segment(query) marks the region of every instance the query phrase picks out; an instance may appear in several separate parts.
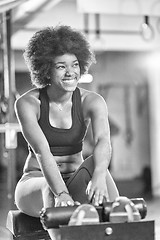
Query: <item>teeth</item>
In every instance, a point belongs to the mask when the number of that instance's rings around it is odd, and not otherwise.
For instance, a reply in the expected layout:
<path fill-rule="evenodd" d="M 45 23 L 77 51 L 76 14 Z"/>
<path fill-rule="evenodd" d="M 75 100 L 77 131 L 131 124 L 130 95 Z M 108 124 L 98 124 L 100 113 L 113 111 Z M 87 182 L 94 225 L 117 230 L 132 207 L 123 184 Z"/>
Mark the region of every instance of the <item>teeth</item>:
<path fill-rule="evenodd" d="M 65 82 L 74 82 L 75 80 L 76 79 L 73 79 L 69 80 L 62 80 Z"/>

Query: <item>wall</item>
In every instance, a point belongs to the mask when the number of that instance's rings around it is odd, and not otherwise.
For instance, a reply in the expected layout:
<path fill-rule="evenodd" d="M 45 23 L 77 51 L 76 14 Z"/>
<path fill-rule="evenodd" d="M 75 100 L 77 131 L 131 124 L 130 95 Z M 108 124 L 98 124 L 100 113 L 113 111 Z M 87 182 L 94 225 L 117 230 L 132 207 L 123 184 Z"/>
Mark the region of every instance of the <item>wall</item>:
<path fill-rule="evenodd" d="M 97 54 L 97 64 L 91 68 L 94 79 L 92 86 L 92 90 L 100 91 L 99 87 L 101 87 L 101 93 L 107 101 L 110 119 L 117 128 L 117 133 L 113 133 L 112 140 L 113 152 L 112 165 L 112 174 L 117 179 L 131 179 L 141 175 L 145 166 L 150 166 L 150 151 L 149 128 L 148 89 L 148 84 L 149 78 L 146 73 L 147 64 L 145 67 L 144 64 L 147 54 L 148 53 L 130 52 L 105 52 Z"/>

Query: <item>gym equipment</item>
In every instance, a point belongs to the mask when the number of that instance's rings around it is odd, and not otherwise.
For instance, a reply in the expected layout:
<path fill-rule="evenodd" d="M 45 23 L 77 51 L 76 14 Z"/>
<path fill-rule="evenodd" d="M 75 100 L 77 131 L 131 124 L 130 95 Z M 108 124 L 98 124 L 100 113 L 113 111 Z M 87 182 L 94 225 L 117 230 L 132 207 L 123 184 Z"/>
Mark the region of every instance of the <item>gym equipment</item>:
<path fill-rule="evenodd" d="M 109 221 L 113 223 L 128 222 L 139 221 L 141 218 L 140 214 L 134 203 L 129 199 L 126 197 L 117 197 L 113 204 L 112 203 L 112 208 L 110 213 L 109 216 Z"/>
<path fill-rule="evenodd" d="M 40 218 L 32 217 L 27 215 L 23 213 L 19 210 L 10 210 L 8 213 L 6 224 L 6 228 L 9 229 L 13 236 L 13 239 L 16 240 L 43 240 L 50 240 L 50 238 L 47 231 L 45 230 L 44 229 L 40 221 Z"/>
<path fill-rule="evenodd" d="M 13 239 L 18 240 L 38 240 L 42 239 L 45 240 L 49 240 L 50 238 L 46 229 L 51 228 L 59 228 L 61 237 L 61 240 L 67 240 L 65 239 L 76 240 L 105 240 L 143 240 L 154 240 L 154 221 L 145 221 L 143 220 L 132 222 L 110 223 L 109 217 L 111 212 L 113 208 L 113 202 L 105 202 L 102 206 L 96 207 L 99 217 L 100 223 L 93 223 L 88 225 L 72 226 L 68 226 L 69 221 L 78 206 L 74 206 L 51 208 L 44 209 L 41 211 L 40 218 L 31 217 L 19 211 L 20 210 L 9 211 L 7 219 L 7 227 L 14 235 Z M 134 199 L 130 199 L 134 204 L 136 208 L 139 212 L 142 220 L 143 219 L 146 217 L 147 211 L 147 207 L 145 202 L 143 198 L 136 198 Z"/>
<path fill-rule="evenodd" d="M 17 133 L 20 132 L 21 132 L 20 125 L 17 123 L 11 123 L 7 122 L 3 124 L 0 124 L 0 133 L 4 133 L 5 135 L 5 149 L 6 149 L 8 153 L 7 176 L 7 194 L 9 209 L 12 209 L 14 206 L 14 194 L 16 183 L 16 165 L 15 150 L 17 147 Z"/>
<path fill-rule="evenodd" d="M 90 204 L 83 204 L 79 206 L 78 206 L 74 212 L 72 214 L 69 220 L 68 225 L 68 226 L 83 225 L 91 224 L 95 224 L 100 222 L 99 220 L 99 216 L 98 212 L 94 206 Z"/>
<path fill-rule="evenodd" d="M 61 225 L 67 225 L 71 216 L 77 207 L 78 206 L 70 206 L 66 207 L 61 207 L 42 209 L 42 210 L 40 214 L 40 218 L 43 225 L 45 229 L 54 228 L 58 228 L 60 224 Z M 110 214 L 113 209 L 113 205 L 119 200 L 115 200 L 114 202 L 106 202 L 101 206 L 96 207 L 96 209 L 99 215 L 100 222 L 109 222 L 110 220 Z M 129 200 L 132 202 L 139 213 L 140 214 L 140 218 L 143 219 L 146 217 L 147 212 L 147 208 L 146 203 L 143 198 L 135 198 Z M 118 198 L 121 199 L 122 199 L 122 197 Z"/>

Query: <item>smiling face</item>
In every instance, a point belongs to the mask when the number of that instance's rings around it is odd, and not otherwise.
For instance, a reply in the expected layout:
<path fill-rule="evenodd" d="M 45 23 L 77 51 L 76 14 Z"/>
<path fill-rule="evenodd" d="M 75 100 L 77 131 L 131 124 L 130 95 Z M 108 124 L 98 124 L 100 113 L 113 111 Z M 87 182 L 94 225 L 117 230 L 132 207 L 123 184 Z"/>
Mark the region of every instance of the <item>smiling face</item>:
<path fill-rule="evenodd" d="M 59 56 L 55 57 L 54 61 L 53 59 L 52 77 L 51 75 L 52 81 L 52 85 L 54 85 L 54 87 L 60 90 L 60 89 L 66 91 L 74 91 L 77 86 L 79 78 L 80 78 L 80 68 L 79 63 L 77 57 L 73 54 L 66 54 Z"/>

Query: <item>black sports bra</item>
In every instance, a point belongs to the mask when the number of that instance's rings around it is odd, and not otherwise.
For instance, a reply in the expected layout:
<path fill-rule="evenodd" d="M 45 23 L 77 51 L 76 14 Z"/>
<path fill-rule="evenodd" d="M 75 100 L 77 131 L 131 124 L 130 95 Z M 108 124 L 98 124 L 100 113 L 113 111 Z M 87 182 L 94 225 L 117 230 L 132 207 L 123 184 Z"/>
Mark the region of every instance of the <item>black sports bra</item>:
<path fill-rule="evenodd" d="M 60 156 L 71 155 L 79 152 L 82 150 L 83 142 L 86 132 L 87 127 L 85 126 L 82 110 L 81 101 L 81 97 L 79 88 L 75 88 L 77 89 L 73 92 L 72 99 L 72 125 L 70 129 L 64 129 L 58 128 L 51 126 L 50 122 L 49 121 L 49 101 L 46 88 L 42 88 L 44 89 L 40 89 L 40 94 L 39 98 L 41 102 L 40 111 L 41 112 L 39 121 L 38 121 L 41 128 L 48 141 L 52 154 L 56 156 Z"/>

